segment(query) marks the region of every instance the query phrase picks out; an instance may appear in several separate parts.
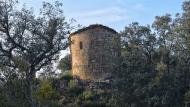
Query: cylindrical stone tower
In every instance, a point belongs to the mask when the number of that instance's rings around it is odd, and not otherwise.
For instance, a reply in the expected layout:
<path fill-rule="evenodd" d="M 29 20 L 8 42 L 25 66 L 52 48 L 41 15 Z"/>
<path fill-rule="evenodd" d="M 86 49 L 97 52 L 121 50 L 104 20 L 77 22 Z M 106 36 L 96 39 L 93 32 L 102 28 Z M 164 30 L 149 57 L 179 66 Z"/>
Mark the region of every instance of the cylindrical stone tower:
<path fill-rule="evenodd" d="M 96 24 L 94 25 L 90 25 L 90 26 L 79 30 L 71 34 L 69 38 L 70 42 L 70 48 L 72 60 L 72 73 L 74 76 L 78 76 L 79 78 L 84 79 L 97 80 L 97 81 L 106 79 L 112 77 L 112 72 L 118 67 L 118 63 L 120 54 L 120 39 L 117 32 L 114 30 L 108 27 L 102 25 Z"/>

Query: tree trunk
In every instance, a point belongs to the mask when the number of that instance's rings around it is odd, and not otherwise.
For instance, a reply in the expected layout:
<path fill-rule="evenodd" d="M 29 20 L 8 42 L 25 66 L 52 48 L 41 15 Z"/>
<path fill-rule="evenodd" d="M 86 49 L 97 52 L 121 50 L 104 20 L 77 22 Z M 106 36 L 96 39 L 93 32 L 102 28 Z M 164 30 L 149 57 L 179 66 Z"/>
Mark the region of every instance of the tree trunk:
<path fill-rule="evenodd" d="M 32 70 L 29 70 L 26 74 L 26 87 L 27 93 L 26 91 L 27 96 L 26 94 L 27 98 L 27 101 L 29 105 L 29 107 L 35 107 L 35 103 L 32 95 L 33 89 L 33 84 L 35 77 L 35 71 L 31 69 Z"/>
<path fill-rule="evenodd" d="M 166 60 L 167 66 L 167 72 L 170 73 L 170 52 L 167 51 L 166 55 L 167 59 L 166 58 L 167 62 Z"/>

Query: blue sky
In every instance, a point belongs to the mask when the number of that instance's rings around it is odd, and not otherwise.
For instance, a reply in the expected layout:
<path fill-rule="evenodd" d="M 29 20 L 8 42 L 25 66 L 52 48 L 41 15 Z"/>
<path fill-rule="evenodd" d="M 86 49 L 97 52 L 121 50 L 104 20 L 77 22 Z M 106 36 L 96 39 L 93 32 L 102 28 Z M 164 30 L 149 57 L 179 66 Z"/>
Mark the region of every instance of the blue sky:
<path fill-rule="evenodd" d="M 175 13 L 180 12 L 182 11 L 181 7 L 182 3 L 185 0 L 62 0 L 64 5 L 64 13 L 67 18 L 67 19 L 74 18 L 77 22 L 78 23 L 84 26 L 88 26 L 90 24 L 103 24 L 112 28 L 116 29 L 118 32 L 124 29 L 125 26 L 135 21 L 136 21 L 143 25 L 150 24 L 154 21 L 154 17 L 159 15 L 163 15 L 167 13 L 169 13 L 173 15 L 175 15 Z M 23 3 L 26 3 L 27 8 L 28 7 L 33 7 L 37 10 L 39 9 L 42 3 L 42 1 L 46 1 L 51 2 L 54 0 L 20 0 L 22 4 Z"/>

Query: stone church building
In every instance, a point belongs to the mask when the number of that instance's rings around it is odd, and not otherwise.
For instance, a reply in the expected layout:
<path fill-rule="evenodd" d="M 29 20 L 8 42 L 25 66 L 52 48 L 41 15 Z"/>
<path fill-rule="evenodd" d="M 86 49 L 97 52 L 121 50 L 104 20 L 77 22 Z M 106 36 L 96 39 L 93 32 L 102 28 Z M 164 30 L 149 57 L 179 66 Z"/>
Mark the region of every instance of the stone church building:
<path fill-rule="evenodd" d="M 81 29 L 71 34 L 70 34 L 69 38 L 70 42 L 70 49 L 72 60 L 72 75 L 77 76 L 82 79 L 86 79 L 98 81 L 104 80 L 112 77 L 112 74 L 118 67 L 120 55 L 120 38 L 117 32 L 114 30 L 108 27 L 102 25 L 96 24 L 86 27 Z"/>

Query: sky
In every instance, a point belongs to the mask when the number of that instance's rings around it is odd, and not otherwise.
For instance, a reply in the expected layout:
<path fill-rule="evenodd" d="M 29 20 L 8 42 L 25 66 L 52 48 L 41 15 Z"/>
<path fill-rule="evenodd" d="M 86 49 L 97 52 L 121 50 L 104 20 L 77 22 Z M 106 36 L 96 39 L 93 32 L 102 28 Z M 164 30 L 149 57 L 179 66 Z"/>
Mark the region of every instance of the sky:
<path fill-rule="evenodd" d="M 62 1 L 64 6 L 63 7 L 64 13 L 67 19 L 71 19 L 72 18 L 76 20 L 75 24 L 80 24 L 83 26 L 87 26 L 91 24 L 102 24 L 110 27 L 114 29 L 119 32 L 123 30 L 125 26 L 126 26 L 133 22 L 138 22 L 142 25 L 144 25 L 151 24 L 154 20 L 155 16 L 159 16 L 164 15 L 168 13 L 172 14 L 173 16 L 177 13 L 183 12 L 182 11 L 182 4 L 184 0 L 60 0 Z M 19 0 L 21 3 L 25 3 L 27 7 L 33 7 L 35 11 L 39 10 L 42 4 L 42 1 L 44 1 L 51 2 L 55 0 Z"/>
<path fill-rule="evenodd" d="M 133 22 L 138 22 L 142 25 L 152 24 L 155 18 L 155 16 L 159 16 L 164 15 L 167 13 L 171 14 L 171 15 L 175 16 L 176 13 L 178 13 L 182 12 L 182 4 L 184 0 L 59 0 L 63 2 L 63 6 L 64 14 L 67 20 L 72 19 L 72 18 L 76 20 L 75 25 L 80 24 L 83 26 L 87 26 L 91 24 L 102 24 L 114 29 L 118 32 L 124 30 L 125 26 L 126 26 Z M 43 1 L 50 2 L 56 1 L 54 0 L 19 0 L 22 5 L 24 2 L 27 8 L 32 7 L 33 7 L 35 12 L 37 13 L 41 6 Z M 62 51 L 62 57 L 63 57 L 67 54 L 69 54 L 69 49 Z"/>

